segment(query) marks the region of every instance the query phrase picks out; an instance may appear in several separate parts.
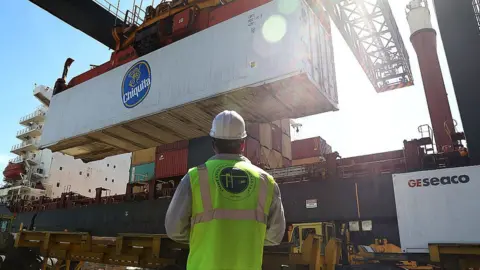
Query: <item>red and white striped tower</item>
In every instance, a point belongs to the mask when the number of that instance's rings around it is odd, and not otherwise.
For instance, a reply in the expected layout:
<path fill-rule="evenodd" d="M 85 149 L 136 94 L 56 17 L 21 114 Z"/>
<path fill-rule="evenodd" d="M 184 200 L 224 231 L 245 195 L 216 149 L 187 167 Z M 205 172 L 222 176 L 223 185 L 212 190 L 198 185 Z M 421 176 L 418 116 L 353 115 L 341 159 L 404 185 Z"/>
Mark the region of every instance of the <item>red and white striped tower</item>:
<path fill-rule="evenodd" d="M 407 6 L 407 18 L 411 32 L 411 41 L 416 52 L 420 68 L 428 107 L 434 135 L 437 150 L 441 151 L 443 145 L 452 145 L 450 134 L 454 132 L 454 125 L 441 70 L 437 52 L 436 31 L 432 28 L 430 12 L 426 0 L 412 0 Z"/>

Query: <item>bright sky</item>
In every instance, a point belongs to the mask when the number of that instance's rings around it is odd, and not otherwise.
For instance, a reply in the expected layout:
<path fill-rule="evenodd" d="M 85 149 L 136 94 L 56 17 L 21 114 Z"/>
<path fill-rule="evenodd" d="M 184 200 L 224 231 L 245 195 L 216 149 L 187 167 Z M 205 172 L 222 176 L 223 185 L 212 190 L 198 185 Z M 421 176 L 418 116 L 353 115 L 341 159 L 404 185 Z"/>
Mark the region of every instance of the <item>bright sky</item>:
<path fill-rule="evenodd" d="M 409 54 L 415 82 L 415 86 L 386 93 L 377 94 L 335 27 L 333 36 L 340 107 L 340 111 L 298 119 L 304 125 L 296 138 L 306 138 L 320 135 L 337 151 L 344 157 L 392 150 L 401 149 L 403 140 L 419 137 L 417 126 L 430 122 L 416 56 L 409 40 L 410 34 L 404 11 L 407 0 L 389 1 Z M 0 133 L 0 172 L 4 168 L 10 158 L 15 157 L 10 152 L 12 146 L 20 142 L 15 138 L 16 132 L 22 128 L 18 123 L 21 117 L 32 112 L 40 104 L 32 95 L 34 83 L 52 86 L 61 73 L 65 59 L 71 56 L 75 61 L 70 70 L 69 78 L 89 69 L 89 64 L 100 64 L 108 60 L 111 53 L 106 47 L 66 24 L 28 1 L 5 1 L 0 21 L 0 25 L 10 25 L 4 29 L 3 39 L 0 43 L 0 72 L 4 81 L 1 94 L 5 99 L 0 109 L 0 122 L 2 126 Z M 442 44 L 439 37 L 439 55 L 450 100 L 453 116 L 459 123 L 461 130 L 461 123 Z M 132 1 L 122 1 L 122 9 L 131 6 Z M 432 7 L 432 15 L 434 28 L 438 29 L 434 12 Z"/>

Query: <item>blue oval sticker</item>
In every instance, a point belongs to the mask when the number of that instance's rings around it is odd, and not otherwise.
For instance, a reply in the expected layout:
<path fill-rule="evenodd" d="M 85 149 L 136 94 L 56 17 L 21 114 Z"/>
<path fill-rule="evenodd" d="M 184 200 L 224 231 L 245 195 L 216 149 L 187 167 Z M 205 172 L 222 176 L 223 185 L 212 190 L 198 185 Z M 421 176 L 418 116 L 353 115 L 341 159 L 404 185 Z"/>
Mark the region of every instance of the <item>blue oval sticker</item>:
<path fill-rule="evenodd" d="M 143 60 L 136 63 L 128 70 L 124 76 L 122 84 L 122 99 L 123 103 L 126 108 L 132 108 L 138 105 L 145 99 L 149 92 L 151 84 L 151 70 L 149 64 L 144 60 Z"/>

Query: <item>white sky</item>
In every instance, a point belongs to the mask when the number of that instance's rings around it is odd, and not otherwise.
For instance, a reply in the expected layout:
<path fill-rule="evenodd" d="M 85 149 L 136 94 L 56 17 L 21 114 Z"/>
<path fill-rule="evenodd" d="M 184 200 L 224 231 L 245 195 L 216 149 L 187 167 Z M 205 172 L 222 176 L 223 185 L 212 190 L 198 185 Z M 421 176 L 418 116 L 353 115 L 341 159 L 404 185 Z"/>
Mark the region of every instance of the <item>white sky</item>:
<path fill-rule="evenodd" d="M 420 72 L 415 52 L 410 42 L 410 33 L 404 9 L 409 0 L 389 0 L 390 4 L 409 55 L 415 86 L 377 94 L 337 29 L 333 27 L 333 37 L 339 98 L 339 111 L 302 118 L 297 120 L 304 125 L 295 137 L 300 139 L 320 135 L 343 157 L 359 155 L 401 149 L 404 138 L 408 140 L 421 137 L 417 129 L 419 125 L 430 124 L 429 116 Z M 440 35 L 437 36 L 439 56 L 453 116 L 459 124 L 458 128 L 462 129 L 457 105 Z M 430 8 L 432 15 L 433 26 L 439 34 L 436 18 L 431 0 L 429 0 Z"/>

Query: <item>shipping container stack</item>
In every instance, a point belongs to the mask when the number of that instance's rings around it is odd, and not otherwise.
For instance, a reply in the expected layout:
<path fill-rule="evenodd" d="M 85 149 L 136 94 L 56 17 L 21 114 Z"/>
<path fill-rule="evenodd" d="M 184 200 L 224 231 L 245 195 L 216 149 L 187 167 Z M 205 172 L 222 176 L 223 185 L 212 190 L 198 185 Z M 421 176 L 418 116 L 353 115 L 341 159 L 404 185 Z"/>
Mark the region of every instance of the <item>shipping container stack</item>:
<path fill-rule="evenodd" d="M 172 180 L 184 175 L 187 173 L 188 169 L 187 163 L 188 159 L 189 141 L 179 141 L 174 143 L 161 145 L 159 146 L 137 151 L 132 153 L 131 165 L 129 183 L 146 183 L 152 180 Z M 134 193 L 140 192 L 140 190 L 134 190 Z M 141 189 L 141 187 L 134 187 L 134 189 Z"/>
<path fill-rule="evenodd" d="M 265 169 L 272 169 L 291 166 L 292 158 L 290 128 L 290 119 L 285 119 L 269 123 L 247 123 L 247 132 L 248 136 L 246 142 L 245 156 L 254 164 Z"/>
<path fill-rule="evenodd" d="M 155 155 L 156 147 L 152 147 L 152 148 L 140 150 L 132 153 L 130 173 L 129 182 L 130 183 L 147 182 L 155 178 Z"/>
<path fill-rule="evenodd" d="M 189 140 L 184 140 L 162 145 L 144 150 L 140 150 L 132 153 L 132 166 L 130 170 L 130 183 L 146 183 L 151 180 L 160 180 L 164 182 L 171 182 L 172 179 L 176 185 L 183 176 L 187 173 L 189 168 L 195 167 L 204 163 L 215 154 L 212 147 L 212 140 L 209 136 L 205 136 Z M 139 186 L 134 186 L 134 193 L 141 192 L 143 187 Z"/>
<path fill-rule="evenodd" d="M 292 142 L 292 159 L 293 157 L 292 165 L 294 166 L 312 164 L 321 162 L 325 160 L 324 155 L 332 153 L 332 147 L 322 138 L 319 136 L 315 137 L 301 140 L 297 140 Z"/>
<path fill-rule="evenodd" d="M 189 168 L 195 167 L 204 163 L 215 154 L 212 145 L 212 140 L 209 136 L 205 136 L 188 140 L 180 141 L 134 152 L 132 154 L 132 166 L 130 170 L 130 183 L 138 183 L 147 182 L 153 179 L 158 180 L 175 180 L 176 183 L 181 177 L 187 173 Z M 279 120 L 272 123 L 247 123 L 247 134 L 245 156 L 254 164 L 265 169 L 271 169 L 292 166 L 292 148 L 290 134 L 290 119 Z"/>
<path fill-rule="evenodd" d="M 173 143 L 161 145 L 156 148 L 155 173 L 155 178 L 161 180 L 165 180 L 169 178 L 179 177 L 185 175 L 188 171 L 189 146 L 189 140 L 183 140 Z"/>

